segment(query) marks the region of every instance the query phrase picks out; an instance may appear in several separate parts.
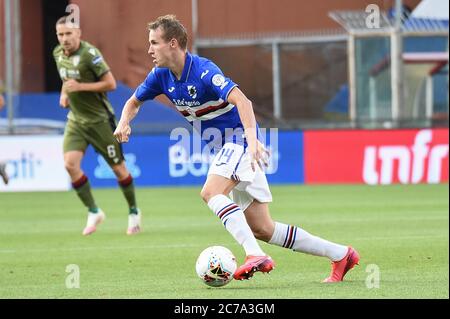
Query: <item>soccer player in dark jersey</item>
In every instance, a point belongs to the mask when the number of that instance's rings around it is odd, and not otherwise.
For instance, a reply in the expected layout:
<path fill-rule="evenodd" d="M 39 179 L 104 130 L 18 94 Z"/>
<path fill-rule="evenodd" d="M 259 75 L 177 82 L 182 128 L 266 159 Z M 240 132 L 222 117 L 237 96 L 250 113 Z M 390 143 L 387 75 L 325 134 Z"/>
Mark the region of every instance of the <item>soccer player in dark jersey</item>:
<path fill-rule="evenodd" d="M 104 158 L 114 172 L 129 207 L 127 235 L 131 235 L 140 232 L 141 211 L 137 208 L 133 179 L 126 167 L 121 147 L 113 135 L 116 124 L 115 116 L 111 105 L 107 98 L 106 92 L 114 90 L 116 86 L 116 81 L 101 53 L 97 48 L 87 42 L 81 40 L 81 31 L 79 27 L 70 21 L 69 17 L 61 17 L 56 24 L 56 34 L 60 44 L 53 50 L 53 55 L 60 77 L 63 82 L 60 98 L 60 105 L 64 108 L 70 108 L 64 134 L 64 162 L 71 179 L 73 187 L 81 200 L 88 210 L 87 224 L 83 231 L 83 235 L 88 235 L 96 231 L 96 226 L 104 220 L 106 214 L 96 205 L 88 179 L 81 168 L 81 161 L 89 144 Z"/>
<path fill-rule="evenodd" d="M 187 49 L 187 34 L 185 28 L 173 15 L 160 17 L 149 25 L 149 52 L 155 66 L 125 105 L 117 128 L 114 134 L 119 142 L 127 142 L 131 133 L 130 121 L 134 118 L 143 102 L 164 93 L 175 105 L 179 111 L 194 127 L 200 122 L 200 133 L 213 130 L 220 133 L 221 138 L 216 139 L 215 149 L 219 149 L 209 169 L 208 176 L 201 192 L 201 197 L 209 207 L 221 220 L 225 227 L 246 252 L 246 261 L 235 271 L 234 278 L 239 280 L 248 279 L 257 271 L 270 272 L 275 265 L 273 260 L 263 252 L 256 239 L 289 249 L 314 255 L 328 257 L 332 264 L 331 275 L 323 281 L 328 282 L 342 281 L 346 273 L 358 263 L 359 256 L 355 249 L 328 241 L 311 234 L 299 227 L 273 221 L 270 215 L 268 203 L 273 200 L 263 168 L 267 160 L 265 146 L 257 139 L 260 137 L 251 102 L 231 79 L 224 76 L 219 67 L 209 60 L 189 53 Z M 227 132 L 242 132 L 237 134 L 227 134 Z"/>

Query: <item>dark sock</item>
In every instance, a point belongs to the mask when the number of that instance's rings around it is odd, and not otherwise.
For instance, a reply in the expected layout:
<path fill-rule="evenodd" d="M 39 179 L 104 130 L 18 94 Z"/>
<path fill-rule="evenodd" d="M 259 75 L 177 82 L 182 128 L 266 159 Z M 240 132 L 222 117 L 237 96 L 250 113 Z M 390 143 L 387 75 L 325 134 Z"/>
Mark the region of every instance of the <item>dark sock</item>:
<path fill-rule="evenodd" d="M 98 208 L 93 197 L 89 181 L 86 175 L 83 175 L 81 178 L 76 181 L 72 183 L 72 185 L 76 192 L 78 196 L 83 203 L 89 210 L 89 212 L 96 213 L 98 212 Z"/>
<path fill-rule="evenodd" d="M 119 182 L 120 187 L 126 199 L 129 206 L 129 213 L 132 214 L 138 214 L 138 212 L 136 202 L 134 185 L 132 175 L 131 177 L 131 173 L 128 177 L 120 181 Z"/>

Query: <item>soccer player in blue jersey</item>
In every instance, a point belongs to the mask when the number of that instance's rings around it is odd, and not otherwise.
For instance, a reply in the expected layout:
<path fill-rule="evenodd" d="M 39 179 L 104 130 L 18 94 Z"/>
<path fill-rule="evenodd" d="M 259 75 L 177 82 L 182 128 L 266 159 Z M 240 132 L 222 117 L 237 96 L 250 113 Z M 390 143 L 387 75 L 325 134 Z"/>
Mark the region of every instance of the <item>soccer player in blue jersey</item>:
<path fill-rule="evenodd" d="M 333 282 L 342 281 L 345 274 L 359 262 L 359 255 L 352 247 L 336 244 L 312 235 L 299 227 L 273 221 L 270 215 L 268 203 L 272 201 L 272 197 L 263 168 L 267 160 L 265 147 L 258 139 L 258 129 L 251 102 L 231 79 L 224 76 L 221 70 L 211 60 L 190 54 L 187 50 L 187 34 L 183 25 L 172 15 L 166 15 L 149 24 L 149 53 L 155 66 L 144 81 L 125 104 L 118 126 L 114 133 L 119 143 L 128 142 L 131 131 L 130 122 L 137 114 L 142 103 L 161 94 L 165 94 L 189 122 L 200 121 L 202 133 L 211 127 L 221 131 L 223 137 L 218 141 L 220 150 L 215 157 L 209 170 L 207 179 L 201 192 L 201 197 L 209 207 L 221 220 L 227 230 L 244 249 L 246 254 L 245 263 L 235 271 L 234 278 L 239 280 L 248 279 L 256 272 L 270 272 L 275 266 L 274 261 L 263 252 L 256 239 L 286 248 L 314 255 L 328 257 L 332 263 L 331 275 L 324 282 Z M 227 130 L 237 131 L 240 129 L 243 134 L 227 134 Z"/>

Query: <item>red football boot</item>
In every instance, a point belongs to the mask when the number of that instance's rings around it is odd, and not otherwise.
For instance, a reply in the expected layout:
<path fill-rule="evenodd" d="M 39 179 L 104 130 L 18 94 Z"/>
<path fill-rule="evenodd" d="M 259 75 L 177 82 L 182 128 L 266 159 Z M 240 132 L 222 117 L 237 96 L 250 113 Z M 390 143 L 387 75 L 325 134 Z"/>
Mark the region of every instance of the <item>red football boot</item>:
<path fill-rule="evenodd" d="M 360 258 L 359 253 L 350 246 L 347 253 L 345 257 L 339 261 L 332 262 L 332 268 L 330 276 L 322 281 L 327 283 L 334 282 L 338 282 L 342 281 L 347 272 L 351 269 L 356 265 L 358 265 Z"/>
<path fill-rule="evenodd" d="M 237 280 L 242 280 L 251 278 L 255 272 L 259 271 L 265 273 L 269 273 L 273 268 L 274 270 L 275 265 L 274 261 L 268 256 L 246 256 L 245 263 L 236 270 L 233 277 Z"/>

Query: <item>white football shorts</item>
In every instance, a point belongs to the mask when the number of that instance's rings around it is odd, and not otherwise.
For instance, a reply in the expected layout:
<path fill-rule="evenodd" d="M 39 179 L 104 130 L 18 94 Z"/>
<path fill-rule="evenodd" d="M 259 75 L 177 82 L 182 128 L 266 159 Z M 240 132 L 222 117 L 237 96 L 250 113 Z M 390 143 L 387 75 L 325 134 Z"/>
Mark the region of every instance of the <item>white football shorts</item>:
<path fill-rule="evenodd" d="M 208 175 L 214 174 L 238 181 L 239 183 L 230 194 L 231 198 L 244 212 L 252 202 L 256 200 L 262 203 L 272 202 L 272 197 L 265 173 L 256 165 L 255 171 L 252 170 L 249 152 L 245 152 L 244 146 L 232 143 L 226 143 L 214 158 L 208 172 Z"/>

